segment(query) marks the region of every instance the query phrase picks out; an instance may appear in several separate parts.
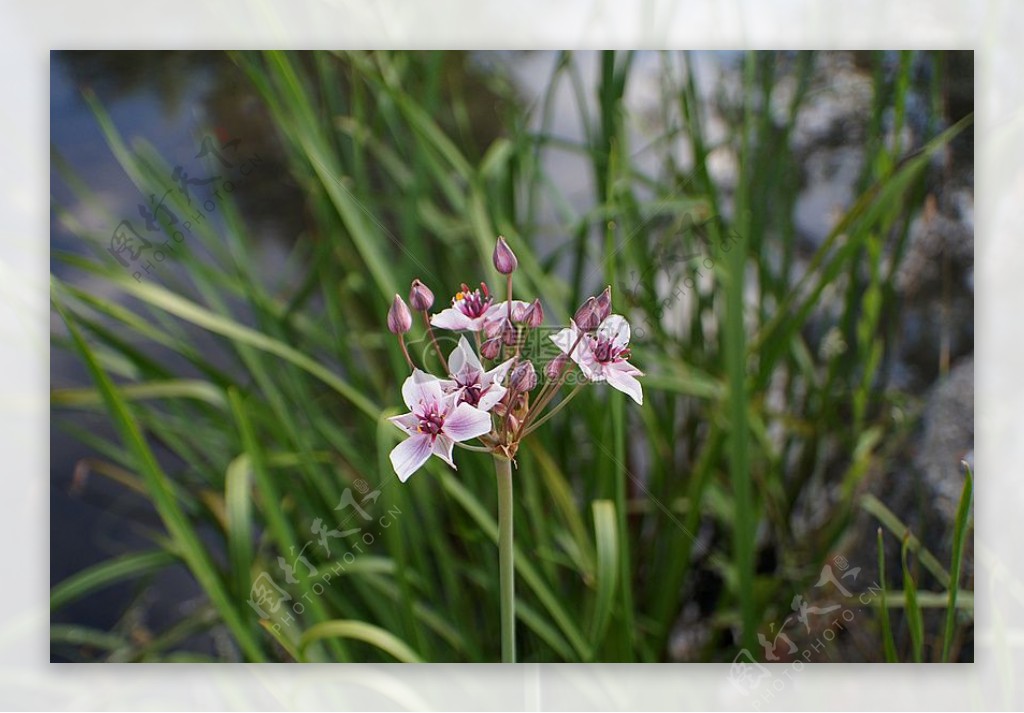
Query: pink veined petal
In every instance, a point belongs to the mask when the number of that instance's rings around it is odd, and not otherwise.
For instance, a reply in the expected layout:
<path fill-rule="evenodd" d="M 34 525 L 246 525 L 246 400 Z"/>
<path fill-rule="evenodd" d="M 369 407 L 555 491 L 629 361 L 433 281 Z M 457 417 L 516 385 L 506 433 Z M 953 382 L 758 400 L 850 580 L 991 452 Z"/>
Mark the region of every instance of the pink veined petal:
<path fill-rule="evenodd" d="M 485 319 L 489 322 L 499 321 L 508 318 L 508 301 L 504 301 L 496 304 L 492 304 L 484 314 Z M 526 311 L 530 307 L 529 303 L 519 300 L 512 300 L 512 315 L 514 321 L 522 321 Z"/>
<path fill-rule="evenodd" d="M 431 316 L 431 325 L 440 328 L 454 331 L 472 329 L 472 324 L 473 320 L 457 309 L 452 306 L 440 312 Z"/>
<path fill-rule="evenodd" d="M 593 350 L 593 339 L 588 334 L 579 343 L 571 355 L 571 359 L 576 362 L 587 379 L 593 381 L 604 381 L 604 364 L 598 361 Z"/>
<path fill-rule="evenodd" d="M 491 429 L 491 415 L 467 403 L 460 403 L 455 408 L 445 419 L 442 429 L 443 433 L 457 442 L 465 441 L 488 433 Z"/>
<path fill-rule="evenodd" d="M 479 317 L 469 319 L 469 325 L 465 328 L 474 332 L 485 330 L 487 322 L 486 313 Z"/>
<path fill-rule="evenodd" d="M 619 351 L 628 345 L 630 337 L 630 327 L 625 318 L 620 315 L 612 314 L 605 319 L 597 329 L 597 338 L 610 340 L 615 348 Z"/>
<path fill-rule="evenodd" d="M 515 359 L 514 357 L 498 365 L 485 373 L 481 379 L 481 383 L 485 386 L 491 384 L 501 384 L 504 380 L 512 366 Z"/>
<path fill-rule="evenodd" d="M 478 358 L 471 348 L 464 336 L 460 338 L 457 348 L 450 355 L 448 362 L 450 372 L 453 377 L 459 377 L 465 384 L 472 374 L 483 374 L 483 368 Z"/>
<path fill-rule="evenodd" d="M 579 330 L 574 321 L 570 320 L 571 326 L 561 330 L 550 338 L 565 355 L 576 341 L 579 336 Z"/>
<path fill-rule="evenodd" d="M 390 453 L 390 459 L 394 469 L 401 482 L 406 482 L 412 473 L 419 469 L 431 455 L 431 437 L 426 434 L 418 434 L 407 439 L 397 445 Z"/>
<path fill-rule="evenodd" d="M 634 369 L 626 362 L 618 362 L 610 365 L 605 371 L 607 383 L 616 389 L 630 396 L 637 404 L 642 405 L 643 401 L 642 389 L 640 383 L 628 370 Z"/>
<path fill-rule="evenodd" d="M 435 438 L 431 447 L 431 452 L 440 458 L 457 471 L 457 467 L 453 461 L 452 454 L 454 443 L 452 439 L 441 433 Z"/>
<path fill-rule="evenodd" d="M 413 413 L 418 413 L 422 411 L 421 403 L 428 405 L 434 404 L 441 400 L 443 393 L 439 378 L 415 368 L 413 374 L 403 383 L 402 390 L 403 399 Z"/>
<path fill-rule="evenodd" d="M 454 392 L 461 391 L 462 387 L 453 379 L 440 379 L 438 382 L 445 396 Z"/>
<path fill-rule="evenodd" d="M 625 360 L 620 359 L 615 362 L 615 368 L 631 376 L 642 376 L 645 374 L 636 367 Z"/>
<path fill-rule="evenodd" d="M 387 419 L 408 434 L 413 435 L 417 434 L 417 427 L 419 424 L 419 419 L 414 413 L 408 413 L 402 415 L 390 417 Z"/>
<path fill-rule="evenodd" d="M 505 394 L 507 389 L 499 384 L 495 383 L 488 387 L 480 397 L 476 406 L 479 410 L 487 412 L 491 410 L 501 399 Z"/>

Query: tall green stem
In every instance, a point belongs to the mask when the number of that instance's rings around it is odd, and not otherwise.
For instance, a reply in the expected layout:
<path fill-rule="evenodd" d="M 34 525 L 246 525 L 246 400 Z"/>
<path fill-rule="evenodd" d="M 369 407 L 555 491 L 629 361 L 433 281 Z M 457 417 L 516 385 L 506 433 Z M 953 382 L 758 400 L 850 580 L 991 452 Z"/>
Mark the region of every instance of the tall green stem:
<path fill-rule="evenodd" d="M 515 609 L 513 531 L 513 489 L 511 461 L 496 455 L 494 458 L 497 478 L 498 502 L 500 593 L 501 619 L 501 647 L 503 663 L 515 663 Z"/>

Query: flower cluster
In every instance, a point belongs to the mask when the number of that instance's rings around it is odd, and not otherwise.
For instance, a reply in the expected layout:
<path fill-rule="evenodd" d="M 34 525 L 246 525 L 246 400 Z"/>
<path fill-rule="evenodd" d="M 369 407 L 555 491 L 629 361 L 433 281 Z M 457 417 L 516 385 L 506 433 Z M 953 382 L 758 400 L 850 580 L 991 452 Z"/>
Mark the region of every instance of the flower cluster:
<path fill-rule="evenodd" d="M 434 454 L 455 468 L 452 454 L 455 444 L 491 452 L 508 459 L 513 458 L 522 439 L 561 408 L 588 382 L 606 382 L 642 405 L 641 371 L 629 363 L 630 326 L 623 316 L 611 313 L 611 289 L 585 301 L 568 326 L 549 337 L 561 352 L 540 369 L 546 380 L 539 390 L 538 370 L 522 349 L 527 333 L 543 326 L 544 312 L 539 299 L 531 302 L 512 299 L 512 278 L 519 261 L 501 236 L 492 255 L 495 268 L 506 277 L 506 301 L 496 302 L 484 282 L 475 290 L 463 283 L 448 307 L 431 316 L 435 295 L 418 279 L 412 282 L 408 304 L 423 316 L 427 335 L 446 373 L 442 378 L 418 369 L 410 356 L 403 336 L 412 329 L 413 317 L 405 301 L 396 294 L 387 316 L 387 328 L 397 336 L 411 373 L 401 389 L 408 413 L 388 419 L 409 436 L 390 453 L 391 463 L 403 483 Z M 446 360 L 438 344 L 433 328 L 471 333 L 476 351 L 464 335 Z M 579 370 L 576 388 L 542 415 L 575 369 Z M 465 446 L 471 439 L 479 439 L 480 446 Z"/>

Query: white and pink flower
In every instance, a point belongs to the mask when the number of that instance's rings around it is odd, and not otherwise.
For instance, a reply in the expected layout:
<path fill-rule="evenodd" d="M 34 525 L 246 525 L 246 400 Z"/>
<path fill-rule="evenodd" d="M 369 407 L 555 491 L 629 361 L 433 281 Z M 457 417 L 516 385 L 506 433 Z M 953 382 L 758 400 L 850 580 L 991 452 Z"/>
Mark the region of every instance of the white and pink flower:
<path fill-rule="evenodd" d="M 452 298 L 452 306 L 432 316 L 430 321 L 432 326 L 455 331 L 467 330 L 475 332 L 484 331 L 490 338 L 500 333 L 509 315 L 509 301 L 495 303 L 485 283 L 481 283 L 480 289 L 472 290 L 463 282 L 461 291 Z M 521 300 L 512 300 L 512 322 L 522 322 L 531 304 Z"/>
<path fill-rule="evenodd" d="M 439 379 L 417 369 L 405 381 L 402 388 L 403 398 L 411 413 L 388 418 L 410 436 L 391 451 L 390 460 L 400 480 L 404 482 L 429 459 L 430 455 L 436 455 L 455 469 L 452 454 L 454 444 L 482 436 L 490 432 L 492 427 L 490 414 L 460 399 L 460 394 L 456 391 L 446 394 Z"/>
<path fill-rule="evenodd" d="M 502 384 L 515 359 L 509 359 L 488 371 L 484 370 L 479 359 L 470 346 L 465 337 L 461 337 L 458 346 L 449 357 L 448 362 L 451 378 L 440 382 L 443 390 L 447 393 L 456 393 L 461 403 L 467 403 L 483 411 L 490 411 L 504 395 L 507 389 Z"/>
<path fill-rule="evenodd" d="M 578 365 L 586 378 L 593 382 L 605 381 L 614 388 L 627 394 L 637 403 L 642 405 L 643 397 L 641 385 L 635 377 L 644 375 L 641 371 L 627 361 L 630 355 L 629 347 L 630 329 L 628 322 L 621 315 L 611 314 L 600 323 L 594 335 L 583 332 L 573 320 L 570 327 L 562 330 L 551 338 L 564 354 L 568 354 Z"/>
<path fill-rule="evenodd" d="M 470 290 L 464 282 L 461 291 L 452 298 L 452 306 L 432 316 L 430 321 L 432 326 L 455 331 L 460 330 L 465 330 L 477 332 L 484 329 L 488 314 L 494 308 L 493 299 L 485 283 L 481 283 L 480 289 Z"/>

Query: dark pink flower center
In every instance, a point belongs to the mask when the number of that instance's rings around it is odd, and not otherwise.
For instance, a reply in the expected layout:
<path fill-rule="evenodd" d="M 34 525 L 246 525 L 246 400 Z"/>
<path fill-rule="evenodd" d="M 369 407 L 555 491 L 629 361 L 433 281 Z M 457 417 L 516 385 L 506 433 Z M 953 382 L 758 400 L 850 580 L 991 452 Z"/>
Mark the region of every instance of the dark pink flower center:
<path fill-rule="evenodd" d="M 444 415 L 439 412 L 437 406 L 432 406 L 418 415 L 419 419 L 419 423 L 417 430 L 422 433 L 426 433 L 435 436 L 441 432 L 444 422 Z"/>
<path fill-rule="evenodd" d="M 598 337 L 592 349 L 597 361 L 601 363 L 607 363 L 629 358 L 629 348 L 618 348 L 609 338 L 603 337 Z"/>
<path fill-rule="evenodd" d="M 460 400 L 473 406 L 477 406 L 482 394 L 482 389 L 480 385 L 476 383 L 464 386 Z"/>
<path fill-rule="evenodd" d="M 491 305 L 493 300 L 485 283 L 481 283 L 481 289 L 470 291 L 467 285 L 464 282 L 461 286 L 462 290 L 453 297 L 453 305 L 469 318 L 477 318 L 483 316 Z"/>

